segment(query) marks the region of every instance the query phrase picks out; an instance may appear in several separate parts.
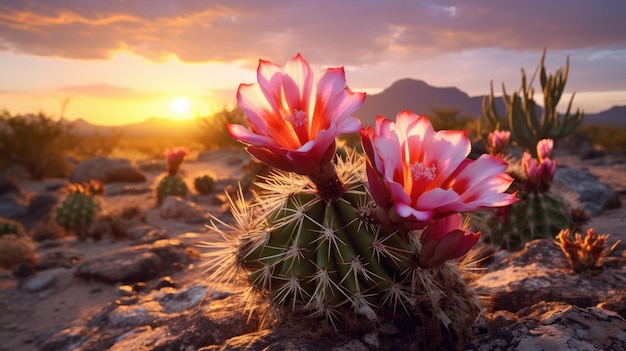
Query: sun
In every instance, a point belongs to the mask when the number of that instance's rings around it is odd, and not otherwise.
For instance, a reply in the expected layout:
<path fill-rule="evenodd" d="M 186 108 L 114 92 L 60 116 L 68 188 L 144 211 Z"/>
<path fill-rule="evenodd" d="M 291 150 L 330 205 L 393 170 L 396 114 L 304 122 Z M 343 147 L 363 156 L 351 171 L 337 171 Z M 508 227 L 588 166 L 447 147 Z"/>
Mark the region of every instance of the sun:
<path fill-rule="evenodd" d="M 190 100 L 184 97 L 178 97 L 171 101 L 170 107 L 173 112 L 178 115 L 185 115 L 189 113 L 191 109 L 192 104 Z"/>

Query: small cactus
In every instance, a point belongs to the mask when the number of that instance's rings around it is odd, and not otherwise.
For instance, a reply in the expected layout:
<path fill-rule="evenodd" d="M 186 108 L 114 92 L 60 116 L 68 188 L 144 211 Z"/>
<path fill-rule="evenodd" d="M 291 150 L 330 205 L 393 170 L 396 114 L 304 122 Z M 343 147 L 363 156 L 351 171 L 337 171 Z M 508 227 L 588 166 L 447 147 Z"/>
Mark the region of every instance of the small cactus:
<path fill-rule="evenodd" d="M 194 180 L 194 187 L 197 192 L 202 195 L 207 195 L 212 193 L 215 187 L 215 179 L 211 176 L 207 174 L 199 176 L 197 176 Z"/>
<path fill-rule="evenodd" d="M 99 201 L 92 194 L 87 191 L 78 189 L 74 192 L 70 193 L 60 204 L 56 209 L 55 221 L 58 225 L 67 230 L 76 234 L 82 240 L 86 239 L 88 227 L 96 215 L 100 208 Z"/>
<path fill-rule="evenodd" d="M 19 237 L 24 235 L 24 228 L 22 224 L 18 222 L 4 218 L 0 217 L 0 236 L 7 234 L 14 234 L 18 236 Z"/>
<path fill-rule="evenodd" d="M 576 233 L 574 242 L 571 239 L 571 231 L 568 229 L 561 230 L 556 237 L 555 244 L 561 248 L 569 262 L 570 266 L 576 273 L 588 275 L 594 275 L 602 271 L 602 262 L 605 257 L 612 253 L 622 241 L 618 240 L 609 248 L 606 246 L 609 235 L 607 234 L 596 235 L 594 228 L 589 228 L 586 232 L 584 240 L 580 233 Z"/>
<path fill-rule="evenodd" d="M 168 175 L 161 179 L 156 189 L 156 195 L 159 206 L 163 201 L 166 196 L 178 196 L 183 198 L 187 196 L 189 192 L 189 190 L 186 184 L 182 178 L 176 175 Z"/>
<path fill-rule="evenodd" d="M 570 113 L 574 95 L 573 93 L 564 116 L 560 116 L 556 109 L 565 87 L 569 68 L 569 57 L 564 70 L 559 69 L 554 75 L 546 75 L 544 60 L 546 51 L 544 49 L 539 65 L 541 86 L 544 100 L 542 117 L 537 116 L 537 107 L 533 97 L 534 89 L 531 85 L 527 85 L 526 75 L 523 69 L 521 75 L 521 94 L 516 92 L 509 96 L 503 84 L 503 94 L 502 99 L 506 108 L 506 116 L 501 116 L 497 111 L 492 83 L 489 97 L 484 98 L 482 103 L 483 113 L 489 123 L 493 129 L 508 129 L 511 133 L 511 141 L 531 153 L 533 157 L 537 156 L 534 148 L 541 139 L 549 139 L 558 140 L 574 132 L 583 119 L 583 112 L 577 110 L 574 114 Z"/>

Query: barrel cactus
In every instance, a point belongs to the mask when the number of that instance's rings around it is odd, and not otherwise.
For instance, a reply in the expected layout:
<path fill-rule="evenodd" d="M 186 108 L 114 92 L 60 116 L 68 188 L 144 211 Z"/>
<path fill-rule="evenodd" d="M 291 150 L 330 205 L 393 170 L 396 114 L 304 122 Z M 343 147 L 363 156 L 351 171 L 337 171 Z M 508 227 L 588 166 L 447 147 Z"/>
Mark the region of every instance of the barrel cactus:
<path fill-rule="evenodd" d="M 168 175 L 160 180 L 156 190 L 156 194 L 158 203 L 161 204 L 166 196 L 174 196 L 185 197 L 189 194 L 189 190 L 184 180 L 180 177 L 176 175 Z"/>
<path fill-rule="evenodd" d="M 194 178 L 194 187 L 196 191 L 200 194 L 205 195 L 211 194 L 213 191 L 215 187 L 215 179 L 210 175 L 206 174 L 204 175 L 198 176 Z"/>
<path fill-rule="evenodd" d="M 461 212 L 475 211 L 479 208 L 505 206 L 517 201 L 504 191 L 513 180 L 503 172 L 507 166 L 501 159 L 487 155 L 474 161 L 467 159 L 471 144 L 463 131 L 434 132 L 428 118 L 404 111 L 397 115 L 396 123 L 378 116 L 376 128 L 361 129 L 358 119 L 348 116 L 363 103 L 364 95 L 347 90 L 342 69 L 327 69 L 314 78 L 307 62 L 298 54 L 292 58 L 283 72 L 266 60 L 259 63 L 259 84 L 240 85 L 237 101 L 247 115 L 251 130 L 235 125 L 228 126 L 232 137 L 247 144 L 249 152 L 270 166 L 278 168 L 258 183 L 250 203 L 240 190 L 238 198 L 229 198 L 235 222 L 230 224 L 213 217 L 211 228 L 223 237 L 224 242 L 206 242 L 205 264 L 212 284 L 237 281 L 247 284 L 248 309 L 257 310 L 268 300 L 279 320 L 300 321 L 310 326 L 308 319 L 326 321 L 331 330 L 361 331 L 375 329 L 379 322 L 395 320 L 418 329 L 419 344 L 428 349 L 459 349 L 471 332 L 471 325 L 480 316 L 481 308 L 475 294 L 465 284 L 454 261 L 467 253 L 479 237 L 463 222 Z M 360 131 L 366 158 L 352 152 L 344 158 L 335 156 L 337 135 Z M 409 138 L 413 148 L 407 148 Z"/>
<path fill-rule="evenodd" d="M 156 191 L 157 202 L 160 206 L 166 196 L 173 196 L 186 197 L 189 192 L 187 185 L 183 179 L 177 174 L 184 159 L 189 153 L 187 149 L 183 147 L 179 147 L 177 148 L 169 149 L 165 150 L 167 170 L 167 175 L 160 180 L 157 186 Z"/>
<path fill-rule="evenodd" d="M 100 208 L 100 204 L 98 200 L 94 195 L 87 192 L 80 191 L 69 194 L 59 205 L 56 209 L 55 220 L 57 224 L 68 231 L 76 234 L 82 240 L 86 239 L 88 227 L 96 215 Z"/>
<path fill-rule="evenodd" d="M 472 224 L 482 232 L 482 241 L 511 250 L 520 250 L 526 242 L 540 238 L 552 238 L 564 228 L 578 228 L 588 220 L 588 215 L 579 202 L 577 195 L 560 187 L 553 186 L 552 181 L 557 170 L 556 163 L 550 156 L 553 145 L 552 139 L 543 139 L 536 145 L 536 152 L 538 159 L 533 158 L 528 151 L 524 153 L 522 159 L 512 164 L 508 171 L 516 180 L 511 190 L 516 190 L 519 201 L 508 206 L 491 211 L 485 211 L 472 214 Z"/>
<path fill-rule="evenodd" d="M 18 222 L 5 218 L 0 217 L 0 236 L 7 234 L 14 234 L 18 236 L 23 236 L 24 234 L 24 228 L 22 224 Z"/>

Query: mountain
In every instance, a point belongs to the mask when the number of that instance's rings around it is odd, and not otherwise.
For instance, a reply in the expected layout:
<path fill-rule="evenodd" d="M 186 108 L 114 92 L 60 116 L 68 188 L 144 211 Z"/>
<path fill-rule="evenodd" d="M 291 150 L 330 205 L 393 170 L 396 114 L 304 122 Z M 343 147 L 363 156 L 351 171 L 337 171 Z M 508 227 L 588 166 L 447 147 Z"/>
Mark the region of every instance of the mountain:
<path fill-rule="evenodd" d="M 431 107 L 446 108 L 457 108 L 461 116 L 471 116 L 478 117 L 482 112 L 482 102 L 483 96 L 471 97 L 464 92 L 455 87 L 433 87 L 420 80 L 402 79 L 394 83 L 389 87 L 378 94 L 368 95 L 362 107 L 354 115 L 362 120 L 363 125 L 374 125 L 376 116 L 381 115 L 393 120 L 399 111 L 407 109 L 418 114 L 432 115 Z M 504 105 L 501 100 L 497 98 L 497 108 L 504 112 Z"/>
<path fill-rule="evenodd" d="M 407 109 L 418 114 L 433 115 L 431 107 L 446 108 L 458 108 L 460 116 L 472 116 L 478 118 L 482 113 L 482 101 L 485 96 L 476 96 L 472 97 L 455 87 L 433 87 L 421 80 L 403 79 L 395 82 L 389 87 L 377 94 L 368 95 L 363 105 L 354 115 L 362 120 L 363 126 L 374 125 L 376 116 L 381 115 L 393 120 L 399 111 Z M 81 119 L 74 121 L 74 130 L 80 134 L 89 135 L 96 132 L 100 135 L 106 135 L 117 132 L 121 132 L 127 137 L 192 137 L 198 127 L 196 119 L 186 120 L 173 120 L 166 118 L 153 117 L 143 122 L 113 127 L 93 125 Z M 583 124 L 594 124 L 626 128 L 626 106 L 615 106 L 607 110 L 593 114 L 585 114 Z M 505 110 L 503 101 L 498 97 L 496 101 L 496 107 L 503 115 Z"/>
<path fill-rule="evenodd" d="M 374 125 L 376 116 L 381 115 L 393 120 L 399 111 L 407 109 L 418 114 L 433 115 L 431 107 L 446 108 L 458 108 L 460 116 L 472 116 L 477 117 L 482 115 L 482 100 L 487 95 L 470 97 L 464 92 L 455 87 L 433 87 L 420 80 L 408 79 L 401 79 L 377 94 L 368 95 L 363 105 L 354 115 L 362 120 L 363 125 Z M 596 124 L 610 126 L 626 127 L 626 106 L 616 106 L 598 113 L 584 115 L 583 124 Z M 505 108 L 501 98 L 497 97 L 495 107 L 504 115 Z"/>
<path fill-rule="evenodd" d="M 92 124 L 82 119 L 78 119 L 73 122 L 73 131 L 80 135 L 92 135 L 96 133 L 102 136 L 110 135 L 121 132 L 126 137 L 182 137 L 193 136 L 197 129 L 197 122 L 195 119 L 183 120 L 174 120 L 167 118 L 152 117 L 144 121 L 136 123 L 118 126 L 104 126 Z"/>

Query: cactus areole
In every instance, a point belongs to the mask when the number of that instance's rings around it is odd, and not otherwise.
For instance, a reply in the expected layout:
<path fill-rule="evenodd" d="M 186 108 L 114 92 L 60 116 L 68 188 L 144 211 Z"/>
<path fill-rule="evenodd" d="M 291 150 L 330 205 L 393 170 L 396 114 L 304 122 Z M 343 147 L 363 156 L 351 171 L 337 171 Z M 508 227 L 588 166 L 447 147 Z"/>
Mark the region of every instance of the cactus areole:
<path fill-rule="evenodd" d="M 359 120 L 350 116 L 363 102 L 365 95 L 347 90 L 343 68 L 329 68 L 314 76 L 306 61 L 298 54 L 283 67 L 264 61 L 259 64 L 258 83 L 239 86 L 238 104 L 247 114 L 250 130 L 238 125 L 228 125 L 230 136 L 248 145 L 248 151 L 260 160 L 277 169 L 259 183 L 252 202 L 230 199 L 235 224 L 227 224 L 215 218 L 211 227 L 225 238 L 228 244 L 205 243 L 213 249 L 206 255 L 212 281 L 244 279 L 249 285 L 251 299 L 260 297 L 301 315 L 325 318 L 335 326 L 345 321 L 345 316 L 365 316 L 369 322 L 403 311 L 412 318 L 426 318 L 422 308 L 460 338 L 480 310 L 474 296 L 465 286 L 454 264 L 447 262 L 467 254 L 480 236 L 465 225 L 461 213 L 508 205 L 516 202 L 515 195 L 505 193 L 513 179 L 505 173 L 507 166 L 503 159 L 486 155 L 474 161 L 469 159 L 470 141 L 464 131 L 434 131 L 428 118 L 403 110 L 394 121 L 379 116 L 375 128 L 362 129 Z M 344 158 L 334 157 L 337 135 L 359 131 L 367 157 L 354 153 Z"/>

